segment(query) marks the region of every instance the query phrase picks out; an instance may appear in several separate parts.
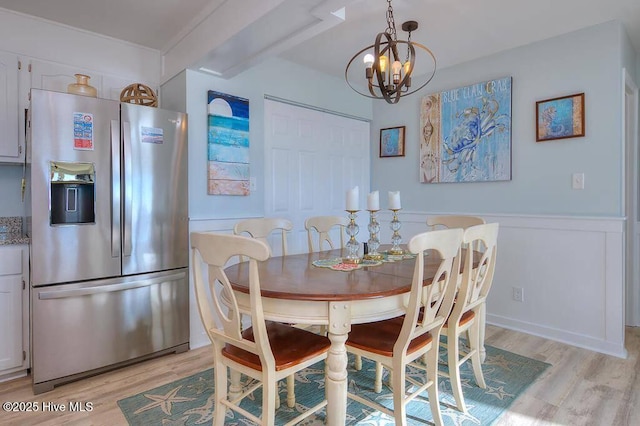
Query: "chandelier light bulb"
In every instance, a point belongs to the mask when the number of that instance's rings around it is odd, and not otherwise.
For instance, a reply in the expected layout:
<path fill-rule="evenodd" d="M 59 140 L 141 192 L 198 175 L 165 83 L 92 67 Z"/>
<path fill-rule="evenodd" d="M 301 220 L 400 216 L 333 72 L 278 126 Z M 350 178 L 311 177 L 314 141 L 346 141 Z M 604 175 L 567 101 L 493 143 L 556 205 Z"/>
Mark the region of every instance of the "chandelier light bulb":
<path fill-rule="evenodd" d="M 372 69 L 374 61 L 374 56 L 371 54 L 366 54 L 363 59 L 366 69 L 365 68 L 366 74 L 365 76 L 367 80 L 373 78 L 373 69 Z"/>
<path fill-rule="evenodd" d="M 365 55 L 363 61 L 366 67 L 369 68 L 373 66 L 374 60 L 374 56 L 371 54 L 369 53 Z"/>
<path fill-rule="evenodd" d="M 380 69 L 382 73 L 386 72 L 387 65 L 388 61 L 387 57 L 384 55 L 380 55 L 379 59 Z"/>
<path fill-rule="evenodd" d="M 394 84 L 398 84 L 400 81 L 400 70 L 402 69 L 402 65 L 398 60 L 394 61 L 392 65 L 393 81 Z"/>
<path fill-rule="evenodd" d="M 411 85 L 411 62 L 407 60 L 403 65 L 405 78 L 405 84 L 408 89 Z"/>

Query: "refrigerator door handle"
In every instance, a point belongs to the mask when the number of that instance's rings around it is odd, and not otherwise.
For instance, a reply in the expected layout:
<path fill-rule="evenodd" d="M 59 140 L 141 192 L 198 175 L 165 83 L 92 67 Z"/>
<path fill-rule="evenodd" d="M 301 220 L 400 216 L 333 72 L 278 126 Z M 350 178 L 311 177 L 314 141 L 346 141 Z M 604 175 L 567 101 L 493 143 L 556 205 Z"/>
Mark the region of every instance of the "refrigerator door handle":
<path fill-rule="evenodd" d="M 176 280 L 180 280 L 185 278 L 185 272 L 181 272 L 174 274 L 128 282 L 106 285 L 100 285 L 76 289 L 64 290 L 41 291 L 37 294 L 39 300 L 59 299 L 63 298 L 76 297 L 120 291 L 128 290 L 143 287 L 151 286 L 153 285 Z"/>
<path fill-rule="evenodd" d="M 110 124 L 111 140 L 111 160 L 112 168 L 111 172 L 112 186 L 111 203 L 112 207 L 111 218 L 111 249 L 113 259 L 121 256 L 121 241 L 120 232 L 121 220 L 120 183 L 121 179 L 120 174 L 120 129 L 118 120 L 111 120 Z"/>
<path fill-rule="evenodd" d="M 131 141 L 131 123 L 124 121 L 122 123 L 123 127 L 124 165 L 124 214 L 123 218 L 124 222 L 124 229 L 123 236 L 124 240 L 123 249 L 123 256 L 131 256 L 132 248 L 132 239 L 131 235 L 132 229 L 132 219 L 131 215 L 132 209 L 132 191 L 129 186 L 132 182 L 132 171 L 131 156 L 132 152 Z"/>

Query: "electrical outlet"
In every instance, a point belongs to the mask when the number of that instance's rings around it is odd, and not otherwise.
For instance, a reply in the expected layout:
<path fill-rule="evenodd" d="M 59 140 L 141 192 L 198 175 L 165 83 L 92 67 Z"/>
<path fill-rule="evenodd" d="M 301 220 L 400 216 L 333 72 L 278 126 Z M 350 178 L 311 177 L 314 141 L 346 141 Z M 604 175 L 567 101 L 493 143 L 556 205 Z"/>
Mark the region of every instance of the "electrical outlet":
<path fill-rule="evenodd" d="M 524 292 L 523 288 L 515 287 L 512 288 L 513 292 L 512 297 L 514 301 L 523 302 L 524 300 Z"/>
<path fill-rule="evenodd" d="M 584 189 L 585 187 L 585 177 L 584 173 L 573 173 L 572 178 L 572 188 L 575 189 Z"/>

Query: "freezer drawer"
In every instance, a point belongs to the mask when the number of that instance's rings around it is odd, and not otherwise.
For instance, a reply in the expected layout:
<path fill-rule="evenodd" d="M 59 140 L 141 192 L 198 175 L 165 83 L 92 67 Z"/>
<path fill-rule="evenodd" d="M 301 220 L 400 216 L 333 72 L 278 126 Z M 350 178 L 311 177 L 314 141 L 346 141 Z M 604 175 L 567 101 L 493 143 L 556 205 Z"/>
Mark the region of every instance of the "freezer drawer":
<path fill-rule="evenodd" d="M 121 363 L 188 344 L 189 332 L 189 317 L 188 268 L 176 270 L 72 284 L 32 288 L 32 328 L 33 358 L 32 370 L 34 393 L 50 390 L 56 384 L 75 379 L 79 374 Z"/>

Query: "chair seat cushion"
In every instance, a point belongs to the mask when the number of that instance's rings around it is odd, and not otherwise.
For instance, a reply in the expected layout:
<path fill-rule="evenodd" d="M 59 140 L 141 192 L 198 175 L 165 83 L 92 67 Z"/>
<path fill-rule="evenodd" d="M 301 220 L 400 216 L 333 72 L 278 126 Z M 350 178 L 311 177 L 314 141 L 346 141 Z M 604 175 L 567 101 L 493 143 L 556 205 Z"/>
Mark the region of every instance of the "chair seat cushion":
<path fill-rule="evenodd" d="M 363 324 L 353 325 L 348 337 L 346 345 L 380 355 L 389 357 L 393 357 L 393 348 L 399 336 L 403 322 L 403 317 L 399 317 L 388 320 Z M 406 353 L 410 354 L 434 341 L 430 333 L 426 333 L 413 339 L 410 343 Z"/>
<path fill-rule="evenodd" d="M 328 350 L 330 346 L 330 341 L 326 337 L 287 325 L 266 321 L 267 332 L 271 348 L 275 360 L 276 372 L 301 363 L 318 355 Z M 222 355 L 241 364 L 258 371 L 263 371 L 259 357 L 255 354 L 229 344 L 226 344 L 222 351 Z M 252 327 L 242 332 L 244 338 L 251 341 L 255 341 Z"/>
<path fill-rule="evenodd" d="M 459 326 L 461 326 L 471 321 L 475 318 L 475 311 L 471 310 L 462 314 L 462 315 L 459 321 Z M 448 320 L 446 324 L 445 322 L 444 328 L 446 328 L 448 324 Z"/>

